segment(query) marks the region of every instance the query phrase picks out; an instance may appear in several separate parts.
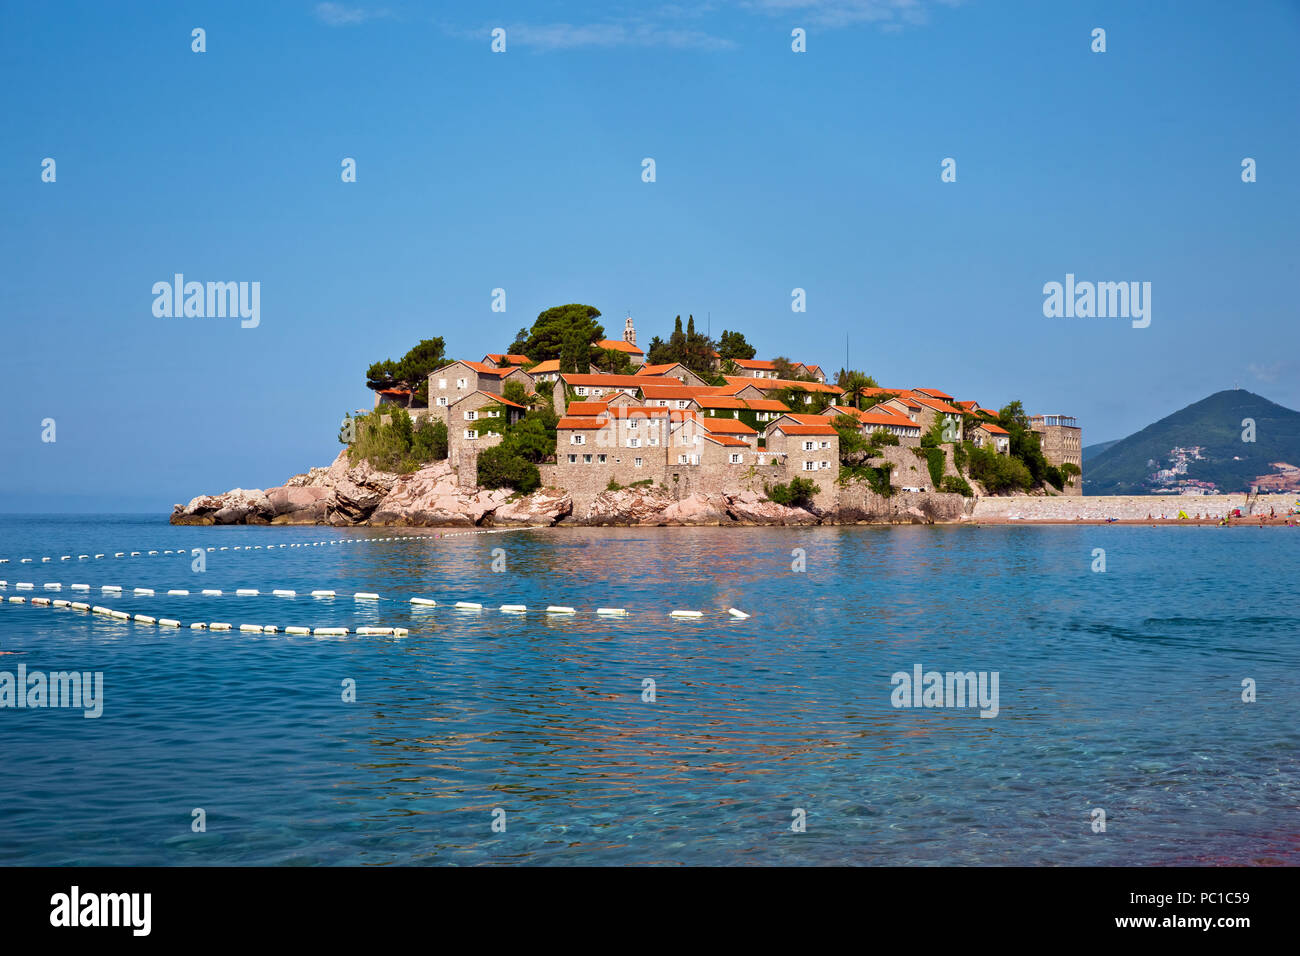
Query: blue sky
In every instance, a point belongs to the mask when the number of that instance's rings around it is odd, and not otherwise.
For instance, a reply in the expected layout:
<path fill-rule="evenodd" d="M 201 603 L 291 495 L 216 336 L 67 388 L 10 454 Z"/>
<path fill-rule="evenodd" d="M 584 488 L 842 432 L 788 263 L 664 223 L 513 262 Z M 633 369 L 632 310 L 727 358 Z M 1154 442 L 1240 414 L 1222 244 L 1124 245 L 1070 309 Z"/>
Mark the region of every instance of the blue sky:
<path fill-rule="evenodd" d="M 0 351 L 0 510 L 153 510 L 230 487 L 266 487 L 335 457 L 341 415 L 372 403 L 362 381 L 366 365 L 439 334 L 458 358 L 502 350 L 543 308 L 576 300 L 597 306 L 615 334 L 630 309 L 644 343 L 680 314 L 745 333 L 760 352 L 840 368 L 848 334 L 851 362 L 887 385 L 935 387 L 997 407 L 1017 397 L 1032 411 L 1077 414 L 1087 443 L 1121 437 L 1207 394 L 1235 384 L 1300 408 L 1295 294 L 1300 150 L 1300 3 L 785 0 L 680 5 L 538 2 L 493 4 L 344 3 L 10 4 L 0 9 L 0 299 L 6 309 Z M 1069 274 L 1095 281 L 1151 281 L 1153 322 L 1044 318 L 1042 285 Z M 194 280 L 261 282 L 261 325 L 245 330 L 236 319 L 155 318 L 151 287 L 179 272 Z M 340 182 L 342 158 L 357 159 L 357 183 Z M 191 52 L 191 28 L 206 29 L 207 53 Z M 490 52 L 492 28 L 506 28 L 506 53 Z M 1258 182 L 1241 182 L 1242 158 L 1257 160 Z M 957 182 L 939 181 L 943 158 L 957 160 Z M 807 53 L 792 53 L 790 31 L 807 30 Z M 807 313 L 790 311 L 793 288 L 807 290 Z M 657 182 L 641 182 L 642 158 L 656 159 Z M 1090 51 L 1093 28 L 1106 29 L 1107 52 Z M 56 159 L 57 182 L 40 181 L 44 157 Z M 506 289 L 507 312 L 490 311 L 495 287 Z M 56 420 L 57 442 L 40 441 L 45 418 Z"/>

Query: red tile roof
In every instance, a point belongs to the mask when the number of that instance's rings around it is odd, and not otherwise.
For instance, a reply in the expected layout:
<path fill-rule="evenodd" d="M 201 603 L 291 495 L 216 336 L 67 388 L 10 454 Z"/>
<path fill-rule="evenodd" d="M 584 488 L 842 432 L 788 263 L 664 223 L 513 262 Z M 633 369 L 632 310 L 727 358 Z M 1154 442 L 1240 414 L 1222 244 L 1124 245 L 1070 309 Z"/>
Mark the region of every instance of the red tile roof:
<path fill-rule="evenodd" d="M 950 403 L 954 400 L 952 396 L 946 393 L 936 389 L 914 389 L 911 391 L 924 395 L 928 397 L 942 400 Z"/>
<path fill-rule="evenodd" d="M 725 381 L 730 385 L 751 385 L 765 392 L 786 388 L 794 388 L 811 392 L 823 392 L 835 394 L 843 394 L 843 389 L 833 385 L 814 382 L 782 379 L 756 378 L 741 376 L 724 376 Z"/>
<path fill-rule="evenodd" d="M 811 425 L 780 423 L 775 423 L 772 427 L 788 435 L 818 435 L 833 436 L 838 434 L 831 425 Z"/>
<path fill-rule="evenodd" d="M 644 352 L 635 346 L 623 340 L 604 339 L 595 343 L 597 348 L 621 352 L 631 355 L 644 355 Z"/>
<path fill-rule="evenodd" d="M 982 423 L 977 426 L 977 430 L 984 430 L 993 434 L 1009 435 L 1008 431 L 1000 426 L 990 423 Z"/>
<path fill-rule="evenodd" d="M 566 416 L 559 419 L 556 429 L 575 429 L 579 430 L 592 429 L 599 429 L 605 426 L 605 421 L 601 419 L 581 417 L 572 417 Z"/>
<path fill-rule="evenodd" d="M 710 441 L 728 447 L 735 447 L 750 448 L 749 443 L 741 439 L 726 435 L 719 435 L 707 434 L 702 436 L 706 441 Z"/>
<path fill-rule="evenodd" d="M 699 422 L 702 428 L 713 433 L 724 433 L 756 435 L 757 431 L 752 427 L 741 420 L 729 418 L 718 418 L 700 417 Z"/>

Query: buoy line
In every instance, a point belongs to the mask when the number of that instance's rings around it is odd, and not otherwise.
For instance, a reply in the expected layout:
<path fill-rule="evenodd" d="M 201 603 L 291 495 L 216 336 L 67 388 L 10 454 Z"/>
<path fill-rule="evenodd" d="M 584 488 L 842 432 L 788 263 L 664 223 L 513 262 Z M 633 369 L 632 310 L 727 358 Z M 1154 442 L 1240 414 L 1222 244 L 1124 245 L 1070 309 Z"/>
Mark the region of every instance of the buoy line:
<path fill-rule="evenodd" d="M 272 634 L 282 633 L 295 636 L 346 636 L 353 632 L 359 636 L 389 636 L 403 638 L 409 635 L 409 629 L 400 627 L 359 626 L 353 631 L 346 627 L 320 626 L 315 627 L 244 624 L 235 625 L 222 622 L 195 622 L 188 625 L 190 630 L 207 630 L 215 632 L 232 632 Z M 104 606 L 43 597 L 33 597 L 28 606 L 55 609 L 67 609 L 145 626 L 180 629 L 187 626 L 178 619 L 158 617 L 142 614 L 133 614 Z M 20 596 L 9 596 L 6 604 L 27 604 L 28 598 Z"/>
<path fill-rule="evenodd" d="M 268 592 L 251 588 L 238 588 L 233 591 L 218 589 L 202 589 L 198 595 L 205 597 L 233 596 L 238 597 L 268 597 L 280 600 L 310 597 L 314 600 L 335 600 L 341 597 L 336 590 L 316 590 L 300 595 L 295 590 L 275 589 Z M 413 611 L 432 608 L 480 612 L 494 608 L 481 602 L 458 600 L 449 603 L 423 597 L 410 597 L 406 602 Z M 627 608 L 600 607 L 591 612 L 564 605 L 547 605 L 542 611 L 535 607 L 531 613 L 543 613 L 548 616 L 575 616 L 581 613 L 592 613 L 600 617 L 628 617 L 631 613 Z M 349 595 L 344 592 L 340 599 L 367 606 L 386 601 L 400 601 L 400 598 L 385 598 L 376 592 L 357 591 Z M 669 619 L 681 621 L 706 619 L 708 612 L 692 609 L 673 609 L 668 612 Z M 501 604 L 495 608 L 501 614 L 523 615 L 531 612 L 525 604 Z M 730 606 L 718 614 L 737 620 L 749 619 L 751 614 Z M 131 597 L 157 597 L 157 589 L 136 587 L 130 590 Z M 100 594 L 121 595 L 127 593 L 122 585 L 100 585 Z M 193 596 L 189 589 L 171 589 L 166 592 L 166 597 L 182 597 Z M 15 590 L 33 591 L 37 588 L 33 582 L 15 582 L 12 586 Z M 89 592 L 92 586 L 82 583 L 67 584 L 70 591 Z M 65 584 L 51 582 L 43 585 L 42 590 L 61 592 Z M 9 597 L 10 603 L 24 603 L 24 597 Z M 9 582 L 0 579 L 0 590 L 9 590 Z M 55 606 L 64 606 L 70 602 L 55 602 Z"/>
<path fill-rule="evenodd" d="M 228 551 L 276 551 L 283 549 L 368 543 L 385 543 L 415 540 L 435 540 L 445 538 L 484 534 L 494 534 L 534 529 L 525 527 L 474 529 L 451 532 L 423 532 L 383 537 L 351 537 L 305 542 L 293 542 L 251 545 L 213 546 L 198 548 L 164 549 L 148 549 L 58 556 L 58 561 L 115 559 L 156 556 L 173 556 L 192 557 L 195 549 L 209 553 Z M 48 555 L 39 558 L 25 557 L 17 559 L 17 563 L 51 563 L 56 559 Z M 14 562 L 13 558 L 0 558 L 0 564 Z"/>

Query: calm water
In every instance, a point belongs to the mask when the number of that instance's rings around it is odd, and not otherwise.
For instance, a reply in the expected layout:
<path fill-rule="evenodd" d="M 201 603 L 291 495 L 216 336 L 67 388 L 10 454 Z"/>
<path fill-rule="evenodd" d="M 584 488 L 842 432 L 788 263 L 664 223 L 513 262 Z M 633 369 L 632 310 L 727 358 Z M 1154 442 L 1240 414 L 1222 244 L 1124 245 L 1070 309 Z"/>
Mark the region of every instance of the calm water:
<path fill-rule="evenodd" d="M 180 620 L 311 626 L 400 625 L 410 636 L 326 638 L 165 630 L 5 601 L 0 612 L 0 669 L 103 671 L 104 716 L 92 721 L 76 710 L 0 710 L 0 863 L 15 864 L 1213 864 L 1300 863 L 1300 530 L 1096 527 L 552 530 L 207 554 L 207 571 L 193 573 L 189 554 L 111 558 L 113 552 L 311 542 L 372 533 L 314 528 L 171 528 L 158 518 L 0 517 L 0 595 L 41 596 L 44 582 L 64 583 L 59 597 Z M 987 720 L 972 709 L 894 709 L 890 676 L 914 668 L 999 672 L 1000 714 Z M 410 607 L 408 598 L 573 606 L 587 612 L 566 620 Z M 339 600 L 231 596 L 238 588 L 337 589 Z M 670 621 L 671 608 L 706 610 L 702 621 Z M 626 606 L 627 619 L 597 619 L 597 606 Z M 1258 702 L 1240 701 L 1244 677 L 1257 681 Z M 206 810 L 207 832 L 191 832 L 192 809 Z M 1091 572 L 1095 547 L 1106 549 L 1107 573 Z M 350 594 L 376 590 L 386 600 L 361 606 Z M 806 811 L 807 832 L 790 832 L 793 809 Z M 1092 833 L 1093 807 L 1106 811 L 1107 832 Z M 806 572 L 791 571 L 793 548 L 806 550 Z M 504 548 L 507 572 L 492 573 L 493 549 Z M 343 702 L 341 681 L 356 680 L 357 702 Z M 657 701 L 642 702 L 643 679 L 656 681 Z M 506 833 L 491 830 L 496 807 L 506 811 Z M 747 621 L 724 617 L 730 605 L 752 613 Z M 88 596 L 66 590 L 73 581 L 94 586 Z M 131 587 L 156 588 L 158 597 L 131 596 Z M 124 586 L 123 596 L 100 594 L 104 583 Z"/>

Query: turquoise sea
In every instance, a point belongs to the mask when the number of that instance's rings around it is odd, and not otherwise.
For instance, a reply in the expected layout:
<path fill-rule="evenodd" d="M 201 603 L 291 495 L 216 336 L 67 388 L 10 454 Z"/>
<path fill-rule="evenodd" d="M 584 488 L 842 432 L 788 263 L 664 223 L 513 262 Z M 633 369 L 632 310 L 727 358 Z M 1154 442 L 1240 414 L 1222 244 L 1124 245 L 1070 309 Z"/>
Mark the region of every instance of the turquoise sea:
<path fill-rule="evenodd" d="M 858 527 L 795 529 L 548 529 L 485 534 L 284 527 L 171 528 L 163 518 L 132 516 L 0 516 L 0 672 L 102 671 L 103 716 L 87 720 L 78 709 L 0 708 L 0 863 L 13 865 L 776 864 L 1300 864 L 1300 529 L 1195 527 Z M 998 673 L 998 716 L 987 719 L 971 707 L 895 708 L 891 674 L 928 670 Z M 238 632 L 239 624 L 409 628 L 407 636 L 306 637 Z M 185 623 L 168 629 L 29 603 L 34 596 L 87 602 Z M 233 623 L 234 632 L 190 631 L 193 621 Z M 598 617 L 597 607 L 626 607 L 627 617 Z M 671 609 L 700 609 L 701 619 L 672 619 Z M 205 571 L 193 571 L 191 548 L 204 548 Z M 546 615 L 546 605 L 573 605 L 575 615 Z M 500 604 L 526 604 L 524 615 L 501 614 Z M 412 607 L 411 596 L 436 599 L 438 608 Z M 1243 702 L 1243 680 L 1254 681 L 1256 701 Z M 445 606 L 478 601 L 481 612 Z"/>

